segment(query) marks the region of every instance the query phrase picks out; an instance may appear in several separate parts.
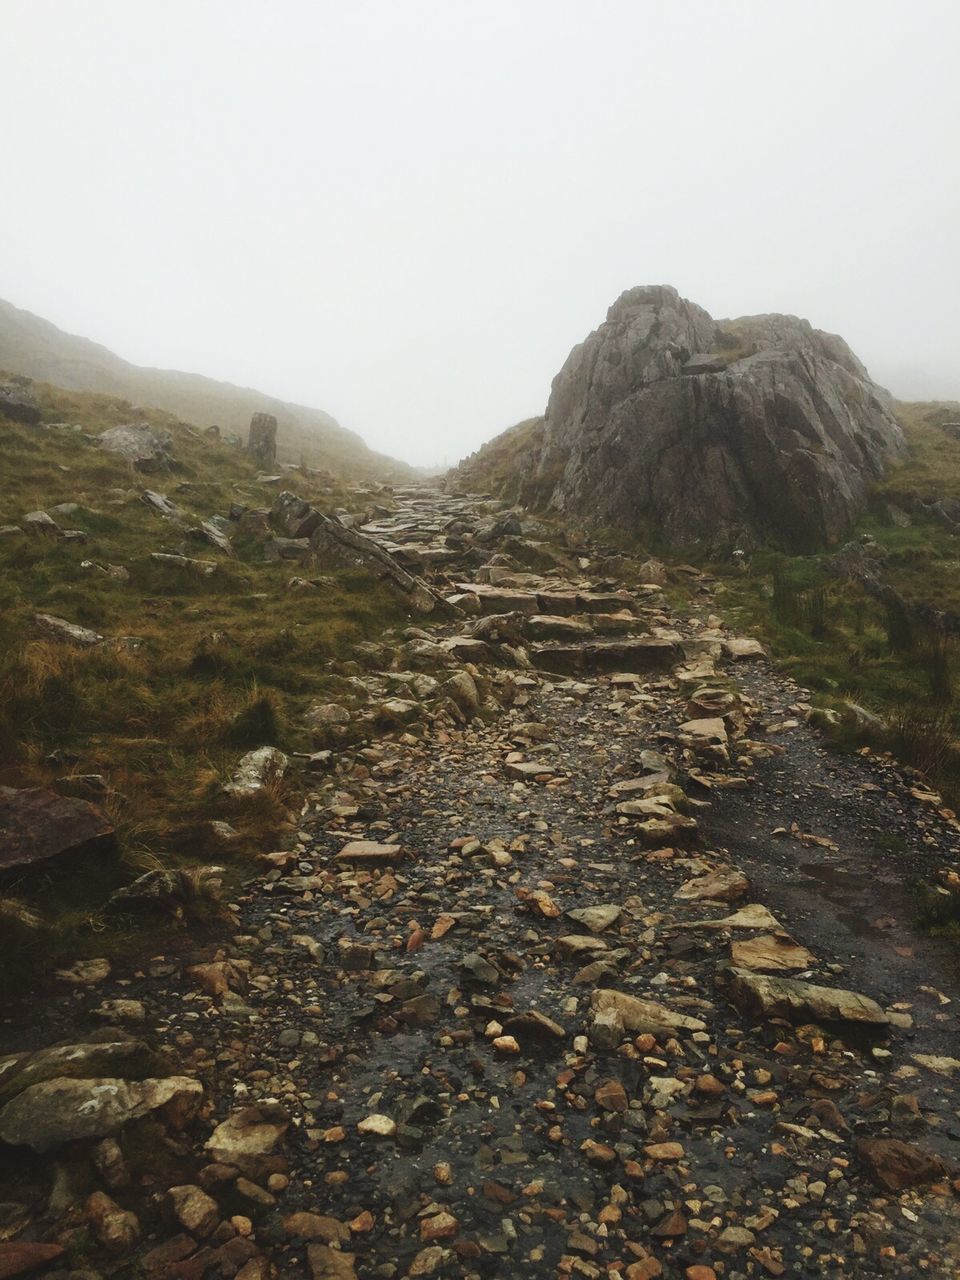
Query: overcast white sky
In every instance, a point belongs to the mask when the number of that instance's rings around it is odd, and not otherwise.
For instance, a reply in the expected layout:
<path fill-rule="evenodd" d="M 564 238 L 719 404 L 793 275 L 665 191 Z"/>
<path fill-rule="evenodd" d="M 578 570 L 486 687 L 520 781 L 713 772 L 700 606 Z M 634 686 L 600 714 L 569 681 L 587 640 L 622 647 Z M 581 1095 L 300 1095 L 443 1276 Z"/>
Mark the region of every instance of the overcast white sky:
<path fill-rule="evenodd" d="M 877 377 L 902 396 L 960 396 L 960 4 L 955 0 L 683 0 L 484 0 L 270 0 L 2 0 L 0 295 L 141 363 L 195 370 L 326 408 L 376 447 L 415 462 L 453 461 L 510 423 L 542 410 L 559 365 L 627 286 L 669 282 L 717 316 L 781 310 L 843 334 Z"/>

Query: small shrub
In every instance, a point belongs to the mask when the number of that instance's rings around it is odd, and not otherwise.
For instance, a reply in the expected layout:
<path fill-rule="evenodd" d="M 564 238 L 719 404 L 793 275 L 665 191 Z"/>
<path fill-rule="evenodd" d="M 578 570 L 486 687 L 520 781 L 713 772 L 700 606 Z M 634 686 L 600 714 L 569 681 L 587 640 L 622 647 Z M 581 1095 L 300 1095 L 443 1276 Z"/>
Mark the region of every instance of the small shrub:
<path fill-rule="evenodd" d="M 261 694 L 254 689 L 247 704 L 233 717 L 226 738 L 231 744 L 243 747 L 278 746 L 283 736 L 283 713 L 275 697 L 269 693 Z"/>

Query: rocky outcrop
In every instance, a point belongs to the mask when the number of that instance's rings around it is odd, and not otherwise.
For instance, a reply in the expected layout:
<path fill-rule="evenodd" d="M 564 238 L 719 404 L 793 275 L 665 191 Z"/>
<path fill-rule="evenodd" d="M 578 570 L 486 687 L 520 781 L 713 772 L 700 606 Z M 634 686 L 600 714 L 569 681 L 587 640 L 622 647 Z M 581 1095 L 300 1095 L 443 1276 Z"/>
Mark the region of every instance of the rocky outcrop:
<path fill-rule="evenodd" d="M 887 392 L 875 385 L 844 341 L 792 316 L 766 315 L 719 323 L 666 285 L 627 290 L 612 306 L 604 323 L 571 353 L 553 384 L 541 434 L 533 434 L 525 499 L 599 525 L 610 525 L 675 546 L 731 547 L 773 540 L 793 549 L 809 549 L 842 536 L 863 509 L 867 491 L 903 445 Z"/>
<path fill-rule="evenodd" d="M 247 448 L 259 466 L 271 466 L 275 463 L 277 455 L 277 435 L 278 423 L 275 416 L 262 412 L 252 414 L 250 424 Z"/>
<path fill-rule="evenodd" d="M 0 786 L 0 874 L 11 872 L 23 873 L 35 870 L 74 869 L 113 855 L 116 847 L 114 829 L 108 818 L 100 809 L 84 800 L 62 796 L 42 788 L 18 789 Z"/>
<path fill-rule="evenodd" d="M 171 464 L 172 437 L 169 432 L 155 430 L 143 423 L 117 426 L 100 433 L 98 441 L 100 447 L 122 457 L 138 470 L 147 473 L 168 469 Z"/>
<path fill-rule="evenodd" d="M 34 425 L 41 421 L 41 407 L 36 395 L 20 381 L 12 380 L 0 384 L 0 415 L 14 421 Z"/>

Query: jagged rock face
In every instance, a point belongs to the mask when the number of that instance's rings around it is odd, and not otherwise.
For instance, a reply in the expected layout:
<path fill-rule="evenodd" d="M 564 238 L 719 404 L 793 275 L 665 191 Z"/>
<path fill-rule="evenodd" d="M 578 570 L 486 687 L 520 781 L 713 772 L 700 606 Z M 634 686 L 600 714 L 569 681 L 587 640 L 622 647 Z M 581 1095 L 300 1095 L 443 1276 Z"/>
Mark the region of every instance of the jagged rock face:
<path fill-rule="evenodd" d="M 553 384 L 531 488 L 539 502 L 599 524 L 608 524 L 655 536 L 675 546 L 752 544 L 771 538 L 797 550 L 839 538 L 862 511 L 867 490 L 904 444 L 886 392 L 877 386 L 843 340 L 792 316 L 770 315 L 719 323 L 668 286 L 629 289 L 616 301 L 600 328 L 573 350 Z"/>

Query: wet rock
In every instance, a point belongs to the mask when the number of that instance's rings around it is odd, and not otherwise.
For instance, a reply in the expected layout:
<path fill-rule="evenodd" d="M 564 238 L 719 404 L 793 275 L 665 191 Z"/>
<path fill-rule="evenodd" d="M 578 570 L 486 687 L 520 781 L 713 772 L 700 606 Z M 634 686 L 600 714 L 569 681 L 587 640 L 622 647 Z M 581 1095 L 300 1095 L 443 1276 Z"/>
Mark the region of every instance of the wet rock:
<path fill-rule="evenodd" d="M 183 1076 L 134 1082 L 106 1078 L 84 1079 L 55 1078 L 30 1086 L 6 1103 L 0 1112 L 0 1139 L 13 1146 L 26 1146 L 41 1154 L 67 1142 L 85 1138 L 101 1137 L 115 1132 L 131 1121 L 174 1102 L 199 1101 L 203 1091 L 200 1082 Z"/>
<path fill-rule="evenodd" d="M 344 1251 L 336 1250 L 324 1244 L 311 1244 L 307 1252 L 308 1264 L 312 1280 L 359 1280 L 354 1265 L 357 1255 Z"/>
<path fill-rule="evenodd" d="M 278 1103 L 267 1102 L 241 1109 L 217 1126 L 205 1145 L 207 1150 L 215 1160 L 251 1172 L 256 1176 L 264 1157 L 269 1156 L 281 1142 L 291 1123 L 289 1113 Z"/>
<path fill-rule="evenodd" d="M 897 1139 L 873 1138 L 862 1138 L 855 1143 L 856 1154 L 869 1177 L 878 1185 L 890 1191 L 896 1191 L 934 1181 L 948 1174 L 947 1164 L 938 1156 L 924 1151 L 916 1146 Z"/>
<path fill-rule="evenodd" d="M 283 1221 L 283 1230 L 289 1236 L 299 1238 L 306 1241 L 319 1241 L 328 1245 L 336 1244 L 341 1246 L 349 1243 L 351 1236 L 350 1229 L 336 1218 L 307 1211 L 301 1211 L 288 1215 Z"/>
<path fill-rule="evenodd" d="M 10 787 L 0 787 L 0 873 L 59 870 L 87 866 L 111 860 L 116 852 L 114 826 L 100 809 L 85 800 L 62 796 L 42 788 L 15 789 Z"/>
<path fill-rule="evenodd" d="M 732 967 L 727 973 L 724 981 L 727 994 L 736 1007 L 754 1016 L 781 1017 L 795 1022 L 812 1021 L 837 1022 L 868 1026 L 883 1027 L 889 1024 L 889 1017 L 874 1000 L 861 994 L 837 988 L 828 988 L 796 980 L 763 976 Z"/>
<path fill-rule="evenodd" d="M 61 1258 L 65 1251 L 63 1246 L 55 1243 L 47 1243 L 24 1241 L 0 1242 L 0 1280 L 7 1280 L 34 1272 Z"/>
<path fill-rule="evenodd" d="M 140 1224 L 134 1212 L 122 1210 L 105 1192 L 97 1191 L 90 1195 L 86 1202 L 86 1211 L 98 1241 L 110 1254 L 119 1255 L 127 1253 L 138 1243 L 141 1235 Z"/>
<path fill-rule="evenodd" d="M 649 1032 L 655 1035 L 662 1032 L 672 1034 L 705 1030 L 705 1022 L 670 1009 L 655 1001 L 640 998 L 611 989 L 598 989 L 591 995 L 591 1006 L 596 1014 L 613 1010 L 619 1013 L 627 1031 L 638 1033 Z"/>
<path fill-rule="evenodd" d="M 696 902 L 705 900 L 726 901 L 733 901 L 745 895 L 750 889 L 749 879 L 737 867 L 720 867 L 703 876 L 697 877 L 686 882 L 676 892 L 677 899 L 684 902 Z"/>
<path fill-rule="evenodd" d="M 171 1210 L 178 1223 L 194 1237 L 204 1238 L 210 1235 L 220 1220 L 220 1211 L 217 1202 L 198 1186 L 186 1184 L 172 1187 L 168 1190 L 167 1195 Z"/>
<path fill-rule="evenodd" d="M 808 969 L 816 963 L 815 957 L 804 947 L 786 934 L 764 934 L 749 939 L 732 941 L 730 945 L 730 957 L 734 966 L 755 971 L 776 972 Z"/>
<path fill-rule="evenodd" d="M 611 927 L 619 920 L 622 914 L 622 908 L 616 904 L 602 904 L 594 906 L 574 909 L 566 911 L 567 917 L 584 927 L 592 933 L 599 934 Z"/>
<path fill-rule="evenodd" d="M 367 865 L 396 864 L 403 859 L 403 851 L 400 845 L 388 844 L 367 840 L 349 841 L 332 860 L 337 863 Z"/>

